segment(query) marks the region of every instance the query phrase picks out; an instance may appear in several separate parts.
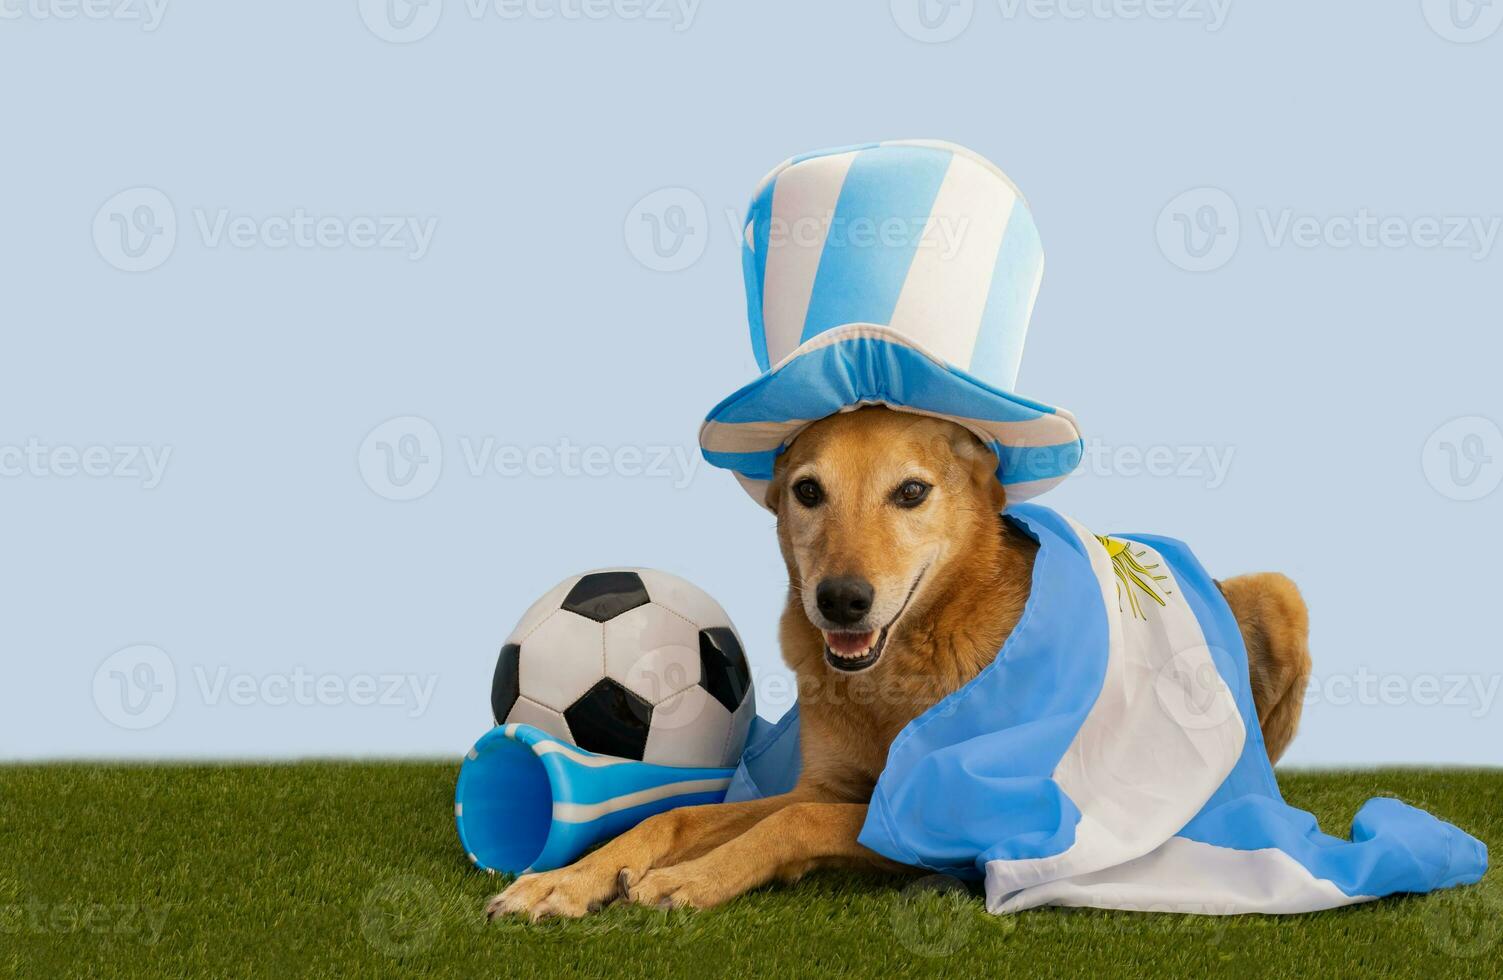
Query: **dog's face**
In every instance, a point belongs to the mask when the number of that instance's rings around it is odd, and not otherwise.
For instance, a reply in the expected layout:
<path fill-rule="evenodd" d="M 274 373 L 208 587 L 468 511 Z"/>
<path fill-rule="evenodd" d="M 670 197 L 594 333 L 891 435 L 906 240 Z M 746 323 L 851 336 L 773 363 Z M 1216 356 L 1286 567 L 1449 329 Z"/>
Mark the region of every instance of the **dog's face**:
<path fill-rule="evenodd" d="M 874 667 L 908 615 L 927 601 L 926 588 L 941 580 L 980 527 L 993 527 L 1005 498 L 994 476 L 997 458 L 968 431 L 949 421 L 876 407 L 869 407 L 825 418 L 806 429 L 778 459 L 768 501 L 777 513 L 779 539 L 793 584 L 809 622 L 823 633 L 827 665 L 848 674 Z"/>

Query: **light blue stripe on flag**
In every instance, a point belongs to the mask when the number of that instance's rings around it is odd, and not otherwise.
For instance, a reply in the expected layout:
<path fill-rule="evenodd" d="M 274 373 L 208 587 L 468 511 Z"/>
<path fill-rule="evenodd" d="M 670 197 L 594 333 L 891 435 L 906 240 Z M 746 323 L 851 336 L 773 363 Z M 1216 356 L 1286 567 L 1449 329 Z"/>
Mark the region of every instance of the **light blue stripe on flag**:
<path fill-rule="evenodd" d="M 861 151 L 852 162 L 843 185 L 820 260 L 801 336 L 805 341 L 833 327 L 849 323 L 889 323 L 934 202 L 953 155 L 951 151 L 925 147 L 881 146 Z M 883 234 L 884 223 L 896 219 L 903 223 L 899 235 Z M 907 179 L 896 183 L 890 178 L 895 167 L 905 168 Z"/>

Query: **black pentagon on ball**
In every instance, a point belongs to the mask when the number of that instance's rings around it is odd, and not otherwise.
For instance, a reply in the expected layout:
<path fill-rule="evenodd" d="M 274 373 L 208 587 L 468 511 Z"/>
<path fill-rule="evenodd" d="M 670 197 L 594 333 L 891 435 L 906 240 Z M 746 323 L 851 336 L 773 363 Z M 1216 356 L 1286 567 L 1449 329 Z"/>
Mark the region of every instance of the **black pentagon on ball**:
<path fill-rule="evenodd" d="M 516 701 L 519 693 L 519 659 L 520 649 L 517 644 L 506 644 L 501 649 L 494 672 L 491 696 L 491 703 L 494 721 L 498 725 L 502 724 Z"/>
<path fill-rule="evenodd" d="M 591 752 L 638 760 L 642 759 L 648 735 L 652 709 L 650 704 L 612 679 L 606 678 L 598 682 L 565 711 L 564 715 L 576 745 Z"/>
<path fill-rule="evenodd" d="M 602 623 L 608 621 L 629 610 L 647 604 L 650 600 L 645 585 L 635 572 L 623 571 L 587 573 L 576 583 L 562 603 L 563 609 Z"/>
<path fill-rule="evenodd" d="M 701 667 L 700 685 L 712 696 L 730 711 L 734 713 L 741 704 L 750 685 L 749 670 L 742 648 L 734 632 L 728 627 L 702 629 L 699 634 Z"/>

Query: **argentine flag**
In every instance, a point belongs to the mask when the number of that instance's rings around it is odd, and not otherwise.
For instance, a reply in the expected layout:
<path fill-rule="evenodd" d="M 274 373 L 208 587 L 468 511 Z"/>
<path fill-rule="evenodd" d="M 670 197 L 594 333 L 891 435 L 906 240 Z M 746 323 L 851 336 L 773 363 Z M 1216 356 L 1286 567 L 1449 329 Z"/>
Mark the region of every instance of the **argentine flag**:
<path fill-rule="evenodd" d="M 1371 799 L 1357 813 L 1347 840 L 1323 833 L 1312 816 L 1283 802 L 1263 743 L 1249 684 L 1247 659 L 1238 625 L 1213 581 L 1182 542 L 1143 534 L 1098 538 L 1070 519 L 1036 504 L 1012 506 L 1005 516 L 1039 542 L 1027 611 L 994 660 L 977 678 L 916 718 L 893 740 L 859 842 L 894 861 L 984 882 L 988 909 L 1000 914 L 1045 905 L 1213 914 L 1306 912 L 1477 882 L 1488 867 L 1486 846 L 1449 823 L 1392 798 Z M 781 721 L 754 734 L 726 799 L 747 799 L 788 791 L 798 777 L 797 708 Z"/>

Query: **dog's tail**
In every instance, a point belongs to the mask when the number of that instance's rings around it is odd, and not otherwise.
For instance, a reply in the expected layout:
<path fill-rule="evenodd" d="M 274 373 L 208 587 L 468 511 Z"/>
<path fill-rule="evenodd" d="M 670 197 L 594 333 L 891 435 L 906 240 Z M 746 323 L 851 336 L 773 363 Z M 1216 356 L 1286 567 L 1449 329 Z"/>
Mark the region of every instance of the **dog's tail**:
<path fill-rule="evenodd" d="M 1267 752 L 1272 763 L 1279 759 L 1297 732 L 1311 669 L 1311 659 L 1308 647 L 1308 610 L 1294 582 L 1280 573 L 1256 573 L 1215 582 L 1230 606 L 1242 632 L 1248 656 L 1250 681 Z"/>

